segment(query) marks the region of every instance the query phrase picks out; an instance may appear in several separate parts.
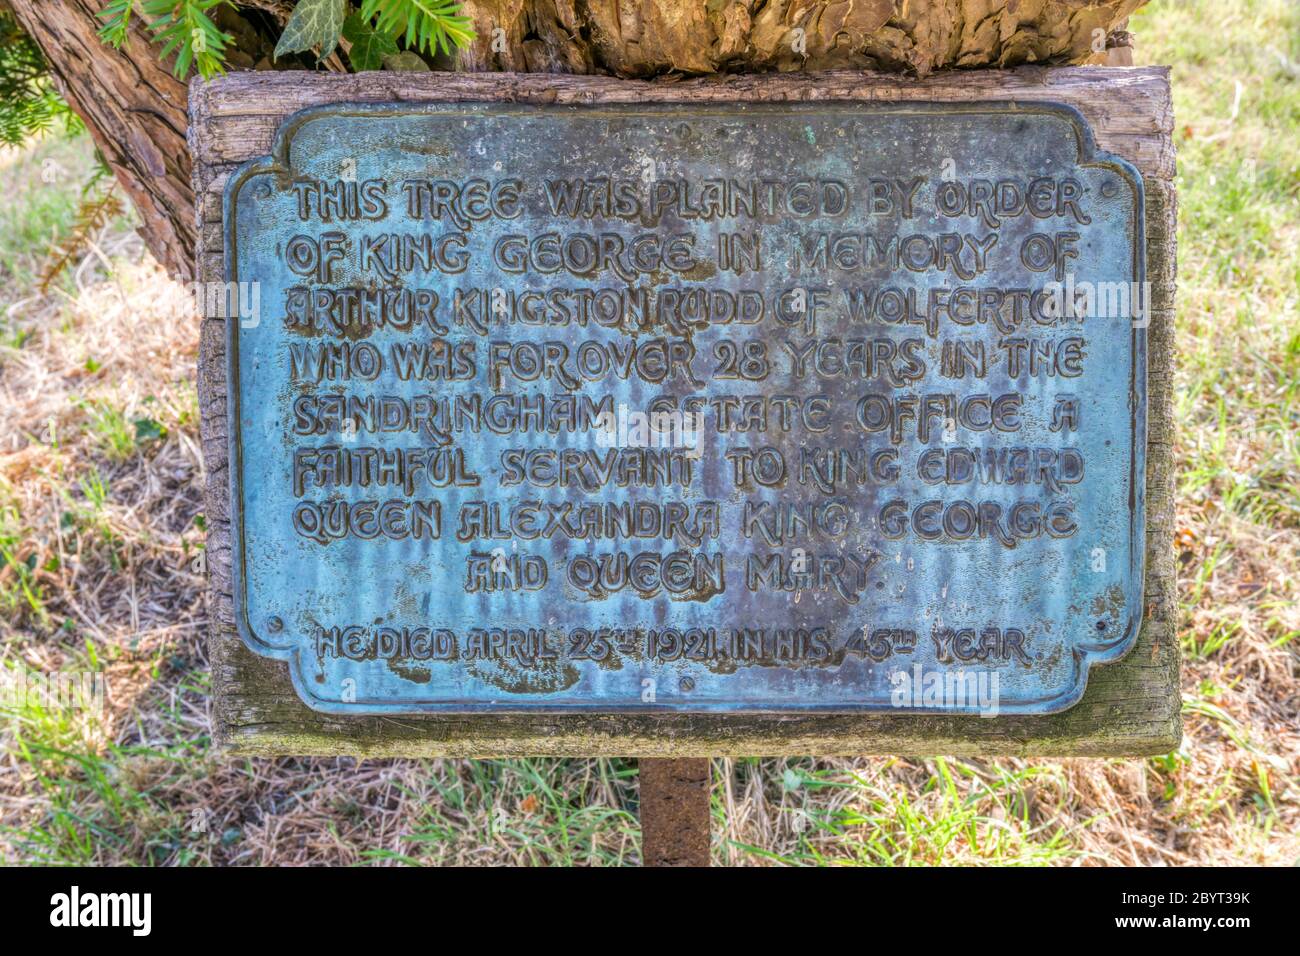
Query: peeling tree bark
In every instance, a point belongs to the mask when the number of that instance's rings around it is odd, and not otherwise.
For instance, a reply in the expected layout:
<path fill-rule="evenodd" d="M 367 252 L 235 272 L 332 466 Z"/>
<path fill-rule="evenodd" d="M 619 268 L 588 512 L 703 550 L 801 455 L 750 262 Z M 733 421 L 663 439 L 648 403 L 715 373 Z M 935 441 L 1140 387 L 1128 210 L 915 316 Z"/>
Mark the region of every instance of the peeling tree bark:
<path fill-rule="evenodd" d="M 790 0 L 466 0 L 463 11 L 473 17 L 478 39 L 460 58 L 461 69 L 572 73 L 602 73 L 641 78 L 670 73 L 753 72 L 843 69 L 869 69 L 925 75 L 940 69 L 1011 66 L 1021 64 L 1103 62 L 1108 33 L 1146 0 Z"/>
<path fill-rule="evenodd" d="M 924 76 L 938 70 L 1043 63 L 1106 62 L 1107 36 L 1146 0 L 688 0 L 464 0 L 464 12 L 473 19 L 478 38 L 453 67 L 458 70 L 577 74 L 600 73 L 640 78 L 695 74 L 848 69 L 870 69 Z M 141 233 L 152 254 L 177 278 L 190 278 L 197 237 L 186 135 L 186 86 L 171 75 L 138 19 L 121 51 L 103 44 L 98 37 L 100 0 L 0 0 L 11 5 L 22 25 L 43 49 L 61 91 L 89 128 L 96 143 L 141 216 Z M 267 39 L 230 8 L 223 8 L 221 26 L 236 35 L 228 57 L 232 69 L 271 68 Z M 245 14 L 283 25 L 293 7 L 292 0 L 249 0 L 237 4 Z"/>
<path fill-rule="evenodd" d="M 58 5 L 36 0 L 9 0 L 19 22 L 45 53 L 60 92 L 85 122 L 95 142 L 141 217 L 140 233 L 152 253 L 174 277 L 190 278 L 197 232 L 193 212 L 190 157 L 186 148 L 187 90 L 184 83 L 174 78 L 137 22 L 121 50 L 112 49 L 98 38 L 100 0 L 62 0 Z"/>

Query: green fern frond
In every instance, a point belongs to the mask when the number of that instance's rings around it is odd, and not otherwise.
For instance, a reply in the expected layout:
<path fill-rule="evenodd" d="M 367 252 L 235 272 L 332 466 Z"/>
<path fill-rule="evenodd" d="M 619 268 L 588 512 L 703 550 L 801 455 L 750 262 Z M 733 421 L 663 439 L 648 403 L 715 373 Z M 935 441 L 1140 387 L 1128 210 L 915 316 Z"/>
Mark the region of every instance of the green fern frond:
<path fill-rule="evenodd" d="M 377 69 L 385 55 L 396 52 L 392 41 L 402 40 L 406 49 L 420 53 L 451 53 L 470 44 L 476 37 L 469 17 L 462 14 L 460 0 L 359 0 L 361 7 L 347 30 L 343 27 L 350 5 L 344 0 L 300 0 L 276 48 L 275 56 L 319 48 L 321 57 L 330 54 L 342 34 L 360 48 L 351 60 L 356 70 Z M 210 11 L 233 0 L 107 0 L 98 15 L 103 22 L 98 34 L 105 43 L 121 48 L 129 36 L 133 16 L 139 16 L 160 48 L 160 60 L 174 55 L 173 73 L 182 80 L 192 68 L 206 79 L 225 72 L 226 49 L 235 39 L 216 25 Z M 368 32 L 371 22 L 375 32 Z"/>
<path fill-rule="evenodd" d="M 205 79 L 225 72 L 225 48 L 234 38 L 217 27 L 208 12 L 230 0 L 110 0 L 97 14 L 105 22 L 98 32 L 102 41 L 120 49 L 128 37 L 132 15 L 138 11 L 151 32 L 155 43 L 161 44 L 160 60 L 176 53 L 172 72 L 182 80 L 193 66 Z"/>
<path fill-rule="evenodd" d="M 150 20 L 150 27 L 156 43 L 162 44 L 160 58 L 164 59 L 172 54 L 176 54 L 173 71 L 178 78 L 185 78 L 192 64 L 203 78 L 207 79 L 225 72 L 224 62 L 226 45 L 233 41 L 233 37 L 221 31 L 207 13 L 228 0 L 143 0 L 142 11 Z"/>
<path fill-rule="evenodd" d="M 19 145 L 30 136 L 48 132 L 61 122 L 70 133 L 80 130 L 83 124 L 51 84 L 47 63 L 38 46 L 19 26 L 12 13 L 0 6 L 0 145 Z"/>
<path fill-rule="evenodd" d="M 97 33 L 103 42 L 119 49 L 125 42 L 129 31 L 132 13 L 134 12 L 135 0 L 111 0 L 98 12 L 98 17 L 106 22 Z"/>
<path fill-rule="evenodd" d="M 476 38 L 469 17 L 460 14 L 460 3 L 455 0 L 363 0 L 360 13 L 365 21 L 375 21 L 377 28 L 397 38 L 401 38 L 407 48 L 419 52 L 441 52 L 449 54 L 455 49 L 467 46 Z"/>
<path fill-rule="evenodd" d="M 50 249 L 41 276 L 39 287 L 42 293 L 46 293 L 54 281 L 64 269 L 87 250 L 97 234 L 109 221 L 125 213 L 125 206 L 115 193 L 115 182 L 110 181 L 107 188 L 97 195 L 92 192 L 84 196 L 78 209 L 74 225 L 67 238 Z"/>

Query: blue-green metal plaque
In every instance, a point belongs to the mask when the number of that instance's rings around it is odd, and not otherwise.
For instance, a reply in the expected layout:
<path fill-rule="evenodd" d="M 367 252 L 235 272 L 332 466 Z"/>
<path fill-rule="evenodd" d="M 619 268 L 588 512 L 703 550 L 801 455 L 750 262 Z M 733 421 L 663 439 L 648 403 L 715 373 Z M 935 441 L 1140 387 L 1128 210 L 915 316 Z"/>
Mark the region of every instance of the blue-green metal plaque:
<path fill-rule="evenodd" d="M 700 106 L 341 105 L 304 111 L 284 122 L 270 155 L 233 173 L 225 197 L 227 291 L 253 306 L 228 319 L 235 607 L 239 633 L 252 650 L 287 661 L 298 693 L 312 708 L 341 714 L 481 711 L 850 712 L 1049 713 L 1077 702 L 1093 666 L 1117 659 L 1133 644 L 1142 612 L 1146 374 L 1141 178 L 1129 164 L 1095 149 L 1086 121 L 1067 107 L 1040 104 L 890 105 L 827 103 Z"/>

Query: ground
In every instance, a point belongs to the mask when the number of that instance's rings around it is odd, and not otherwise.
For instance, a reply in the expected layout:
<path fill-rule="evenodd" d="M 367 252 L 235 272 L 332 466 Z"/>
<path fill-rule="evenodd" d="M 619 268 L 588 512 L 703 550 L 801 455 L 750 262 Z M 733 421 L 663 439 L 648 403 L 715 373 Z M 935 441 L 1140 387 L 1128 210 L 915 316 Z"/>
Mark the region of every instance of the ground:
<path fill-rule="evenodd" d="M 102 709 L 0 699 L 0 862 L 187 864 L 314 863 L 634 863 L 639 853 L 634 762 L 615 760 L 415 761 L 229 760 L 212 753 L 208 732 L 209 677 L 204 644 L 202 467 L 194 381 L 198 331 L 185 290 L 163 278 L 119 214 L 79 235 L 73 226 L 94 164 L 87 140 L 54 135 L 0 157 L 0 424 L 0 657 L 10 672 L 102 672 L 108 689 Z M 1292 0 L 1158 0 L 1132 21 L 1139 62 L 1173 65 L 1181 208 L 1178 307 L 1178 531 L 1185 738 L 1179 751 L 1149 760 L 717 760 L 714 775 L 714 856 L 716 863 L 939 864 L 1296 864 L 1300 856 L 1300 311 L 1300 8 Z M 41 277 L 57 246 L 71 252 L 71 264 L 42 292 Z"/>

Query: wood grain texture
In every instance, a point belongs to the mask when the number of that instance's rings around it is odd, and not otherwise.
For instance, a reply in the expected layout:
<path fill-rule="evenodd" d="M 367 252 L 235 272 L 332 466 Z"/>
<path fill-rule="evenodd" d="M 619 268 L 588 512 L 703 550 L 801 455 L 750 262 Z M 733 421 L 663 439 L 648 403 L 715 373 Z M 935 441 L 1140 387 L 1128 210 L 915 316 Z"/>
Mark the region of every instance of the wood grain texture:
<path fill-rule="evenodd" d="M 902 754 L 1065 756 L 1147 755 L 1168 752 L 1181 740 L 1178 647 L 1174 630 L 1172 402 L 1175 240 L 1173 121 L 1166 70 L 1099 67 L 968 72 L 918 80 L 861 72 L 737 76 L 656 84 L 607 78 L 510 74 L 371 74 L 367 75 L 239 74 L 191 86 L 190 141 L 200 236 L 196 270 L 204 281 L 222 278 L 221 192 L 229 172 L 240 162 L 266 154 L 279 122 L 300 108 L 338 102 L 500 101 L 542 103 L 788 101 L 1046 101 L 1076 106 L 1091 125 L 1099 147 L 1130 160 L 1143 176 L 1147 201 L 1147 275 L 1152 284 L 1152 311 L 1148 337 L 1147 570 L 1144 623 L 1133 651 L 1118 663 L 1093 668 L 1082 702 L 1059 715 L 984 718 L 943 715 L 501 715 L 342 717 L 316 713 L 300 702 L 290 684 L 286 664 L 249 652 L 235 632 L 233 623 L 224 322 L 208 318 L 202 326 L 199 377 L 202 439 L 208 474 L 207 503 L 214 737 L 230 753 L 274 755 L 449 756 L 563 755 L 688 756 Z"/>

